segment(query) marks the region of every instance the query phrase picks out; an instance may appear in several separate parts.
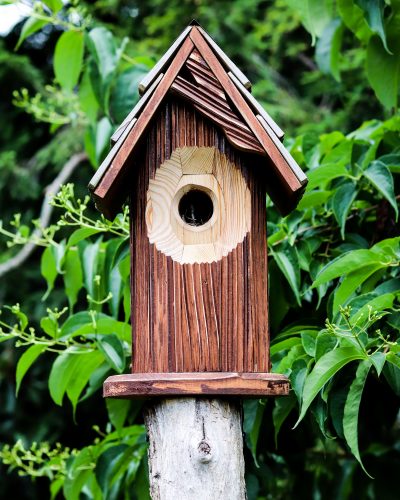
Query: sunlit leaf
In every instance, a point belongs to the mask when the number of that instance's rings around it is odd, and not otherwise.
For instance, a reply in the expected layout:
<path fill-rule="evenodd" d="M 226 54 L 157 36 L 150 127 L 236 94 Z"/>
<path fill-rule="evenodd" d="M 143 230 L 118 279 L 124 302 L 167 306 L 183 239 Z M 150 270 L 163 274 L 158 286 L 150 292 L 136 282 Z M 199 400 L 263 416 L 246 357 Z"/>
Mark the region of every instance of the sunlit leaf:
<path fill-rule="evenodd" d="M 72 91 L 79 79 L 82 67 L 84 48 L 84 36 L 82 32 L 74 31 L 67 31 L 62 34 L 58 40 L 55 48 L 53 65 L 56 79 L 65 90 Z"/>

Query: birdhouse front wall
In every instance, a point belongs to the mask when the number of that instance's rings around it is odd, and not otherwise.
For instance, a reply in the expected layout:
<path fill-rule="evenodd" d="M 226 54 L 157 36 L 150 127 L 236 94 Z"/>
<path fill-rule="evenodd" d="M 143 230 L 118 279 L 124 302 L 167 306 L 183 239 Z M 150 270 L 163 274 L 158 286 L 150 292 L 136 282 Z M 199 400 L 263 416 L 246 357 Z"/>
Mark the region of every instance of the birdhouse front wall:
<path fill-rule="evenodd" d="M 132 319 L 133 348 L 132 373 L 217 372 L 269 372 L 269 356 L 267 284 L 266 211 L 265 203 L 266 185 L 265 168 L 260 168 L 260 158 L 255 154 L 243 153 L 229 143 L 224 133 L 189 104 L 170 96 L 151 123 L 135 160 L 131 181 Z M 200 214 L 194 213 L 192 205 L 199 202 Z"/>

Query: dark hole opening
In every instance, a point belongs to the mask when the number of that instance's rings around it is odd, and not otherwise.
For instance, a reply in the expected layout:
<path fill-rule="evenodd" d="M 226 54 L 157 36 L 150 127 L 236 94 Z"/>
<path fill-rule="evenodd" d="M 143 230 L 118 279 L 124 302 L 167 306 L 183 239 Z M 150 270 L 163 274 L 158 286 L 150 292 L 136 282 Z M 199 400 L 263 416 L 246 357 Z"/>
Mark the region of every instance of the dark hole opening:
<path fill-rule="evenodd" d="M 183 195 L 179 202 L 178 209 L 180 215 L 183 221 L 188 224 L 194 226 L 200 226 L 209 221 L 213 214 L 213 203 L 209 195 L 204 191 L 193 189 Z"/>

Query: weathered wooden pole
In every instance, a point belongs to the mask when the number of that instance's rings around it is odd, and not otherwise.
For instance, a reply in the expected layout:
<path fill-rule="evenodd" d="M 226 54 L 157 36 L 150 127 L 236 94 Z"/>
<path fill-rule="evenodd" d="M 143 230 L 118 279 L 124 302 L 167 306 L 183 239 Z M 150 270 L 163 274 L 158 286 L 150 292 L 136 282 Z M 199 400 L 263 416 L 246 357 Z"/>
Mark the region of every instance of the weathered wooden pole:
<path fill-rule="evenodd" d="M 190 398 L 153 400 L 145 409 L 145 421 L 149 438 L 149 450 L 148 454 L 150 487 L 152 500 L 181 499 L 221 499 L 240 500 L 246 498 L 244 474 L 243 444 L 240 407 L 237 402 L 220 399 Z"/>
<path fill-rule="evenodd" d="M 289 384 L 285 376 L 270 373 L 267 293 L 266 192 L 284 215 L 295 207 L 305 188 L 306 177 L 282 144 L 283 133 L 247 90 L 251 84 L 201 27 L 192 22 L 185 30 L 139 86 L 142 98 L 112 137 L 113 147 L 89 185 L 98 209 L 111 220 L 128 196 L 130 201 L 131 241 L 132 374 L 109 377 L 104 384 L 104 397 L 151 398 L 144 415 L 150 439 L 149 460 L 152 499 L 245 498 L 240 410 L 235 398 L 283 395 L 289 392 Z"/>

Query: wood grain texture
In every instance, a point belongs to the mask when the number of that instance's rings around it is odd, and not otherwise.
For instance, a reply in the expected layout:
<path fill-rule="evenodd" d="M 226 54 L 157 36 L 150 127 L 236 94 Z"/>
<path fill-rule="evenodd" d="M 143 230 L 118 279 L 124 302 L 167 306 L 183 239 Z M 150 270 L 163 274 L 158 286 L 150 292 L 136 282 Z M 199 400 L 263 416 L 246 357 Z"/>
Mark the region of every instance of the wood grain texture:
<path fill-rule="evenodd" d="M 215 372 L 213 373 L 151 373 L 116 375 L 107 378 L 103 386 L 103 396 L 117 398 L 142 398 L 146 396 L 213 395 L 235 395 L 259 397 L 278 396 L 288 395 L 290 387 L 287 377 L 279 374 L 265 373 L 227 373 Z"/>
<path fill-rule="evenodd" d="M 185 397 L 152 400 L 144 406 L 144 419 L 149 440 L 148 457 L 151 500 L 243 500 L 247 499 L 244 472 L 242 413 L 239 403 L 231 398 L 197 398 Z"/>
<path fill-rule="evenodd" d="M 133 373 L 200 372 L 269 372 L 267 296 L 267 265 L 265 192 L 269 181 L 259 163 L 263 159 L 257 155 L 244 154 L 231 146 L 222 132 L 189 105 L 175 99 L 167 100 L 149 129 L 147 139 L 136 159 L 138 167 L 131 182 L 132 290 Z M 251 228 L 243 242 L 218 262 L 197 264 L 179 264 L 159 251 L 149 242 L 145 218 L 147 200 L 146 191 L 161 165 L 168 159 L 176 148 L 193 145 L 217 148 L 228 160 L 236 166 L 247 183 L 250 194 Z"/>
<path fill-rule="evenodd" d="M 194 50 L 190 55 L 185 64 L 183 73 L 177 77 L 171 86 L 171 90 L 194 104 L 196 109 L 209 118 L 223 129 L 229 141 L 235 146 L 242 150 L 262 154 L 266 154 L 263 148 L 248 126 L 230 104 L 221 85 L 211 70 L 197 50 Z M 185 70 L 187 76 L 185 79 Z"/>
<path fill-rule="evenodd" d="M 276 147 L 274 143 L 257 119 L 247 103 L 232 81 L 200 32 L 197 27 L 193 27 L 190 33 L 190 37 L 196 48 L 209 66 L 225 91 L 232 101 L 238 111 L 255 135 L 272 161 L 272 164 L 281 178 L 288 186 L 289 192 L 294 193 L 302 190 L 301 184 L 292 170 Z"/>
<path fill-rule="evenodd" d="M 193 146 L 176 148 L 171 155 L 157 170 L 154 179 L 150 179 L 147 193 L 146 220 L 149 240 L 165 255 L 182 264 L 209 263 L 218 261 L 241 243 L 251 227 L 251 195 L 241 171 L 218 150 L 213 147 L 204 147 Z M 203 224 L 198 226 L 191 225 L 183 221 L 179 212 L 179 203 L 183 196 L 193 190 L 204 191 L 212 201 L 213 211 L 211 218 Z"/>

